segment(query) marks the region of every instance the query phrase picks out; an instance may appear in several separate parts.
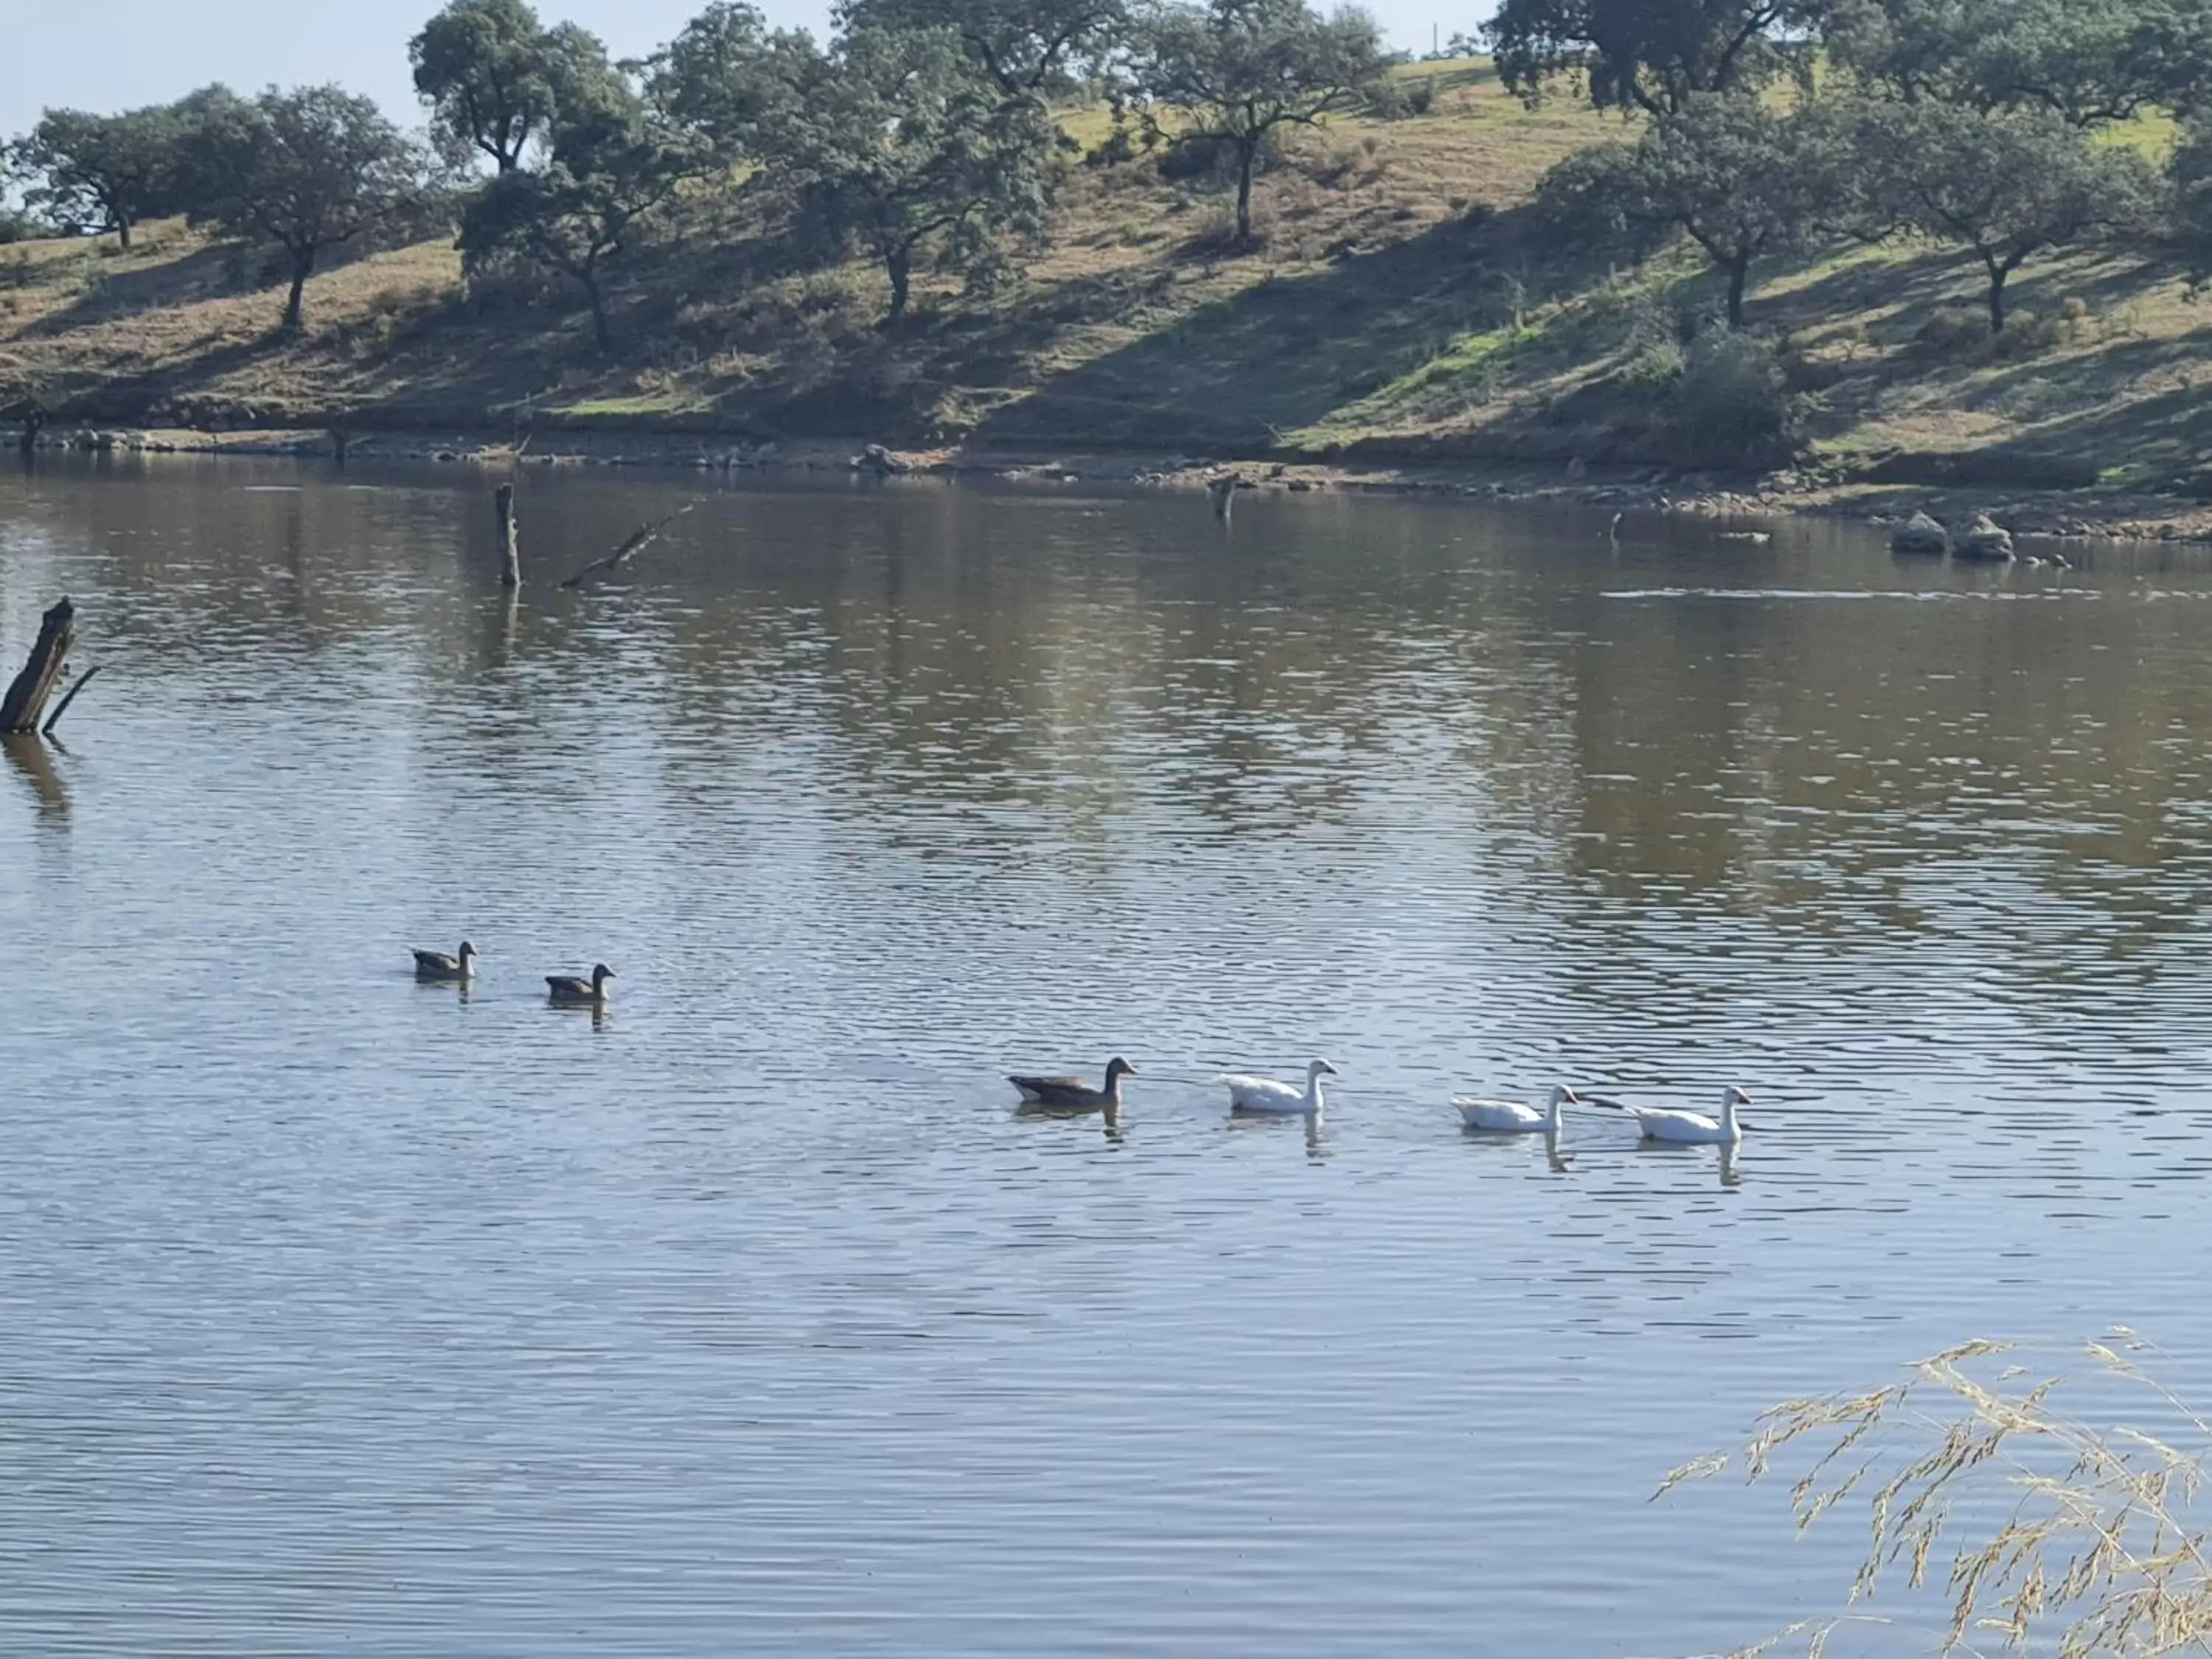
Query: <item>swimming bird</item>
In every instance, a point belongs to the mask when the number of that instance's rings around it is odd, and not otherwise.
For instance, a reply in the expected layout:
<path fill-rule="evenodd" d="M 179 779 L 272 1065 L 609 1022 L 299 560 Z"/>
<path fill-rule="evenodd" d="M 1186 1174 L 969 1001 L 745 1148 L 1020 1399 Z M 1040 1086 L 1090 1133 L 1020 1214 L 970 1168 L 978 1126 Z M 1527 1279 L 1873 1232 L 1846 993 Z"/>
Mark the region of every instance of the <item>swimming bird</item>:
<path fill-rule="evenodd" d="M 1694 1144 L 1735 1144 L 1742 1139 L 1743 1127 L 1737 1116 L 1737 1107 L 1751 1103 L 1751 1097 L 1741 1089 L 1731 1085 L 1725 1091 L 1719 1120 L 1701 1114 L 1679 1109 L 1632 1106 L 1610 1100 L 1599 1103 L 1623 1109 L 1635 1119 L 1646 1139 Z"/>
<path fill-rule="evenodd" d="M 550 1001 L 557 1006 L 604 1007 L 609 1000 L 605 981 L 618 975 L 604 963 L 596 964 L 588 981 L 573 976 L 547 976 Z"/>
<path fill-rule="evenodd" d="M 417 949 L 412 951 L 417 979 L 427 981 L 465 981 L 473 978 L 475 959 L 478 954 L 471 943 L 463 940 L 457 955 L 453 956 Z"/>
<path fill-rule="evenodd" d="M 1013 1075 L 1007 1079 L 1018 1091 L 1024 1103 L 1090 1110 L 1121 1105 L 1120 1079 L 1135 1074 L 1133 1066 L 1118 1056 L 1107 1062 L 1103 1087 L 1093 1088 L 1078 1077 Z"/>
<path fill-rule="evenodd" d="M 1580 1097 L 1570 1088 L 1561 1085 L 1552 1089 L 1547 1108 L 1542 1110 L 1518 1102 L 1454 1096 L 1452 1104 L 1459 1109 L 1467 1130 L 1503 1133 L 1540 1133 L 1556 1137 L 1563 1129 L 1562 1107 L 1568 1103 L 1581 1104 Z"/>
<path fill-rule="evenodd" d="M 1307 1084 L 1302 1093 L 1296 1086 L 1273 1079 L 1240 1074 L 1224 1074 L 1220 1080 L 1229 1088 L 1232 1112 L 1319 1115 L 1324 1104 L 1320 1079 L 1340 1075 L 1326 1060 L 1316 1059 L 1309 1065 Z"/>

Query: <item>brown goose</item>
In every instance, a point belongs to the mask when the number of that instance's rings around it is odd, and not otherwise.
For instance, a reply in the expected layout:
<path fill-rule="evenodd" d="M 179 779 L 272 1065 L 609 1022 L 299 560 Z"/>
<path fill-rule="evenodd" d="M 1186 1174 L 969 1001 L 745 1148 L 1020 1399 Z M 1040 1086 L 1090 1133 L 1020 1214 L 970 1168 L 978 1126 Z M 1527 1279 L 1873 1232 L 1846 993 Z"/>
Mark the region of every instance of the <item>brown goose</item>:
<path fill-rule="evenodd" d="M 413 950 L 416 978 L 427 981 L 465 981 L 474 977 L 474 961 L 478 954 L 471 942 L 465 940 L 460 945 L 458 955 L 453 956 L 418 949 Z"/>
<path fill-rule="evenodd" d="M 1094 1089 L 1076 1077 L 1011 1076 L 1008 1080 L 1019 1091 L 1024 1103 L 1064 1108 L 1093 1109 L 1120 1106 L 1120 1079 L 1136 1073 L 1126 1060 L 1117 1057 L 1107 1063 L 1104 1086 Z"/>
<path fill-rule="evenodd" d="M 604 963 L 596 964 L 588 981 L 573 976 L 547 976 L 550 1001 L 557 1006 L 604 1007 L 609 1000 L 605 981 L 618 975 Z"/>

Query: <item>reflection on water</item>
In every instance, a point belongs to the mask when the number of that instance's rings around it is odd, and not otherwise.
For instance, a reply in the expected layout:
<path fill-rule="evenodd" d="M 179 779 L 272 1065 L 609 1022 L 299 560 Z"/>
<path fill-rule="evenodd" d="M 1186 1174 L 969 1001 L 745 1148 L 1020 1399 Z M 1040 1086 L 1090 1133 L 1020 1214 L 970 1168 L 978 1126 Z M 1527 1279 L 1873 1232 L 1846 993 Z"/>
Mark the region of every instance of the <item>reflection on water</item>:
<path fill-rule="evenodd" d="M 0 802 L 0 934 L 26 974 L 0 1026 L 0 1296 L 9 1334 L 0 1378 L 0 1639 L 44 1654 L 1399 1654 L 1710 1651 L 1830 1603 L 1854 1564 L 1843 1540 L 1791 1544 L 1778 1499 L 1716 1489 L 1644 1504 L 1665 1469 L 1733 1439 L 1752 1411 L 1983 1332 L 2070 1339 L 2120 1319 L 2196 1355 L 2195 1219 L 2212 1165 L 2212 1003 L 2201 963 L 2212 842 L 2201 556 L 2100 552 L 2065 572 L 1903 565 L 1841 527 L 1784 527 L 1771 545 L 1715 543 L 1703 526 L 1522 517 L 1353 497 L 1247 498 L 1224 527 L 1197 501 L 879 487 L 718 494 L 628 574 L 577 595 L 553 586 L 696 485 L 530 473 L 523 591 L 502 596 L 486 481 L 351 464 L 344 474 L 240 465 L 0 472 L 0 658 L 66 590 L 112 680 L 71 714 L 71 750 L 10 745 Z M 1562 1139 L 1492 1146 L 1460 1132 L 1450 1095 L 1559 1081 L 1705 1110 L 1730 1080 L 1759 1100 L 1746 1148 L 1645 1148 L 1617 1115 L 1574 1112 Z M 1122 1109 L 1057 1121 L 1011 1109 L 1000 1079 L 1025 1056 L 1125 1053 L 1138 1065 Z M 1213 1078 L 1225 1063 L 1317 1052 L 1345 1067 L 1325 1119 L 1231 1123 Z M 467 935 L 489 953 L 469 992 L 416 994 L 405 945 Z M 623 964 L 617 1007 L 546 1012 L 540 965 Z M 1486 1561 L 1478 1541 L 1510 1533 L 1520 1568 Z"/>
<path fill-rule="evenodd" d="M 0 753 L 4 753 L 12 769 L 28 784 L 38 805 L 40 817 L 57 823 L 66 822 L 70 798 L 57 766 L 58 744 L 30 734 L 0 734 Z"/>

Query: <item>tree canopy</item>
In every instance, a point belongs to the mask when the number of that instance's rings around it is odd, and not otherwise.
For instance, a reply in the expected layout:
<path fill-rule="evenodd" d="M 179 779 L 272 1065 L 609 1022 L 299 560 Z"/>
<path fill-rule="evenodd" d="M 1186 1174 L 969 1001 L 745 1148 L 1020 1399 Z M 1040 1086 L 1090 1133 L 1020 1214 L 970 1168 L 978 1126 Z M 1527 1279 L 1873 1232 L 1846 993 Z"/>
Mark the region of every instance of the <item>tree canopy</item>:
<path fill-rule="evenodd" d="M 1577 197 L 1581 213 L 1613 222 L 1605 228 L 1678 231 L 1690 237 L 1726 279 L 1726 316 L 1730 327 L 1741 327 L 1749 275 L 1754 261 L 1802 243 L 1833 198 L 1837 170 L 1832 125 L 1805 108 L 1779 112 L 1753 93 L 1717 93 L 1692 96 L 1680 110 L 1653 119 L 1636 144 L 1593 153 L 1597 164 L 1565 172 L 1548 185 L 1553 198 Z"/>
<path fill-rule="evenodd" d="M 779 129 L 768 153 L 786 172 L 805 228 L 829 246 L 858 246 L 882 265 L 890 289 L 885 326 L 896 329 L 908 315 L 913 270 L 920 259 L 981 276 L 1003 257 L 1007 239 L 1041 231 L 1048 197 L 1054 132 L 1046 113 L 1029 100 L 1009 100 L 950 30 L 894 34 L 877 29 L 854 29 L 831 52 L 799 64 L 796 111 Z"/>
<path fill-rule="evenodd" d="M 2077 243 L 2140 218 L 2155 197 L 2156 181 L 2148 163 L 2131 149 L 2093 143 L 2062 115 L 2046 108 L 1985 112 L 1933 103 L 1900 104 L 1869 110 L 1855 136 L 1858 203 L 1869 228 L 1903 230 L 1962 246 L 1975 256 L 1986 273 L 1985 302 L 1993 333 L 2007 326 L 2007 283 L 2021 265 L 2039 252 Z"/>
<path fill-rule="evenodd" d="M 143 218 L 170 210 L 176 190 L 175 143 L 179 129 L 174 106 L 155 106 L 105 116 L 72 109 L 48 109 L 34 129 L 14 148 L 14 167 L 29 182 L 23 197 L 26 207 L 69 230 L 116 233 L 124 249 L 131 247 L 133 228 Z"/>
<path fill-rule="evenodd" d="M 1078 70 L 1101 65 L 1127 42 L 1131 21 L 1127 0 L 843 0 L 836 12 L 838 27 L 904 33 L 948 30 L 953 34 L 1007 95 L 1032 95 L 1066 85 Z"/>
<path fill-rule="evenodd" d="M 1269 137 L 1285 125 L 1315 125 L 1331 113 L 1352 109 L 1365 99 L 1388 67 L 1373 17 L 1364 11 L 1347 7 L 1324 17 L 1303 0 L 1211 0 L 1204 5 L 1169 3 L 1147 17 L 1138 52 L 1135 80 L 1145 96 L 1174 111 L 1173 137 L 1179 142 L 1206 141 L 1228 147 L 1237 171 L 1237 237 L 1243 245 L 1252 241 L 1251 196 L 1255 164 Z"/>
<path fill-rule="evenodd" d="M 1534 103 L 1554 82 L 1565 78 L 1597 107 L 1660 114 L 1679 112 L 1698 94 L 1755 89 L 1770 82 L 1794 63 L 1786 44 L 1802 36 L 1814 21 L 1820 0 L 1504 0 L 1485 30 L 1504 85 Z"/>
<path fill-rule="evenodd" d="M 1838 0 L 1828 20 L 1826 40 L 1832 63 L 1864 88 L 1907 102 L 1937 101 L 1986 112 L 2041 107 L 2084 129 L 2131 118 L 2152 103 L 2186 98 L 2201 52 L 2191 51 L 2191 34 L 2209 26 L 2199 12 L 2160 0 Z"/>
<path fill-rule="evenodd" d="M 603 46 L 590 33 L 568 23 L 547 29 L 526 0 L 452 0 L 410 43 L 416 90 L 431 108 L 433 133 L 452 160 L 481 151 L 503 175 L 520 167 L 532 143 L 544 137 L 563 106 L 588 106 L 605 95 L 613 74 Z"/>
<path fill-rule="evenodd" d="M 693 156 L 652 114 L 634 92 L 617 97 L 604 90 L 592 107 L 558 116 L 549 135 L 548 155 L 542 170 L 513 170 L 497 177 L 471 206 L 464 219 L 461 242 L 465 260 L 479 266 L 497 254 L 514 255 L 569 277 L 582 289 L 590 310 L 595 345 L 602 353 L 612 349 L 614 338 L 605 283 L 605 264 L 625 252 L 639 222 L 671 198 L 695 163 Z"/>
<path fill-rule="evenodd" d="M 759 10 L 744 0 L 716 0 L 690 22 L 651 63 L 650 93 L 655 107 L 672 125 L 696 136 L 711 154 L 729 163 L 757 159 L 771 143 L 770 131 L 804 117 L 799 106 L 802 88 L 819 72 L 820 53 L 804 33 L 769 32 Z"/>
<path fill-rule="evenodd" d="M 422 176 L 422 156 L 369 100 L 328 85 L 283 92 L 272 88 L 251 102 L 229 98 L 210 102 L 188 142 L 185 158 L 194 217 L 280 245 L 289 256 L 292 279 L 282 325 L 289 332 L 301 325 L 305 285 L 325 251 L 373 234 L 416 196 Z"/>

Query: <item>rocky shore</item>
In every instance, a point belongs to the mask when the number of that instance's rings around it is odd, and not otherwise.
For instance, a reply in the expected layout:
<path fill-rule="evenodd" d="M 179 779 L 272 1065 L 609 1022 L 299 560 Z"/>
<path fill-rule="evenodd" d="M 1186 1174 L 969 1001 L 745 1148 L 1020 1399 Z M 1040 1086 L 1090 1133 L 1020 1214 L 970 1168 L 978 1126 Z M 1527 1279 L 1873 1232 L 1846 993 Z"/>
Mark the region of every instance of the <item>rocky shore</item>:
<path fill-rule="evenodd" d="M 610 467 L 723 473 L 983 478 L 1046 485 L 1082 484 L 1200 490 L 1228 477 L 1240 490 L 1377 492 L 1656 512 L 1746 522 L 1811 514 L 1902 526 L 1919 513 L 1960 526 L 1983 518 L 2015 537 L 2212 544 L 2212 505 L 2170 496 L 2075 489 L 1982 491 L 1856 483 L 1787 471 L 1752 480 L 1723 480 L 1693 472 L 1644 470 L 1611 477 L 1584 467 L 1451 465 L 1368 457 L 1355 464 L 1297 459 L 1230 459 L 1182 454 L 1072 450 L 1048 453 L 948 447 L 897 450 L 860 441 L 737 441 L 722 435 L 574 432 L 499 441 L 482 434 L 52 427 L 37 434 L 33 448 L 112 456 L 287 457 L 331 461 L 396 460 L 485 468 Z"/>

